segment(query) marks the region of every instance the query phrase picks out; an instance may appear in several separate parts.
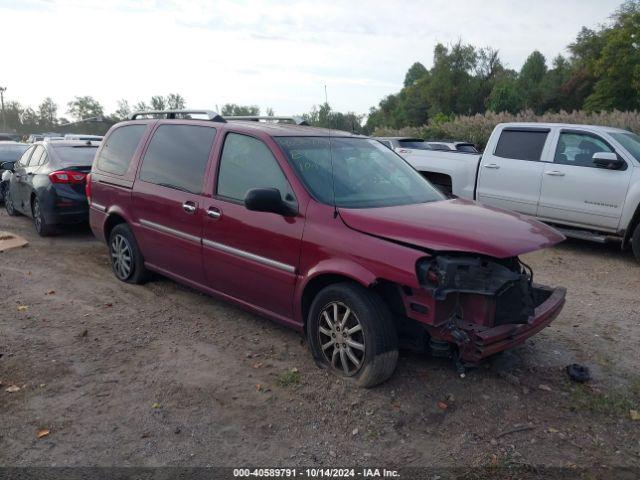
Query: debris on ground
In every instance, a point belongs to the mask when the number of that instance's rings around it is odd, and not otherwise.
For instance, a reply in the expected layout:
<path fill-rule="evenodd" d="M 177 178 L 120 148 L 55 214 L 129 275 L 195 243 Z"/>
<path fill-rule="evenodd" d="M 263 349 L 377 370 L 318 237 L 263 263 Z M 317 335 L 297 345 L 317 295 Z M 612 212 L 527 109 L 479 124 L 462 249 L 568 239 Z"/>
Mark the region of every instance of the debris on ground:
<path fill-rule="evenodd" d="M 13 393 L 17 392 L 21 390 L 21 387 L 20 387 L 16 385 L 10 385 L 6 390 L 6 392 L 11 393 Z"/>
<path fill-rule="evenodd" d="M 17 310 L 21 312 L 26 311 L 27 311 L 29 307 L 26 305 L 19 305 L 17 308 Z"/>
<path fill-rule="evenodd" d="M 541 390 L 550 392 L 551 391 L 552 391 L 551 387 L 545 384 L 541 384 L 537 387 Z"/>
<path fill-rule="evenodd" d="M 640 421 L 640 411 L 636 410 L 630 410 L 629 413 L 630 419 L 634 421 Z"/>
<path fill-rule="evenodd" d="M 22 247 L 28 245 L 28 241 L 24 238 L 15 234 L 8 232 L 4 231 L 0 231 L 0 252 L 6 251 L 10 249 Z"/>
<path fill-rule="evenodd" d="M 38 439 L 41 438 L 48 436 L 50 433 L 50 429 L 40 429 L 36 431 L 36 436 Z"/>
<path fill-rule="evenodd" d="M 590 372 L 588 367 L 576 363 L 566 366 L 566 370 L 571 380 L 580 383 L 584 383 L 590 380 Z"/>

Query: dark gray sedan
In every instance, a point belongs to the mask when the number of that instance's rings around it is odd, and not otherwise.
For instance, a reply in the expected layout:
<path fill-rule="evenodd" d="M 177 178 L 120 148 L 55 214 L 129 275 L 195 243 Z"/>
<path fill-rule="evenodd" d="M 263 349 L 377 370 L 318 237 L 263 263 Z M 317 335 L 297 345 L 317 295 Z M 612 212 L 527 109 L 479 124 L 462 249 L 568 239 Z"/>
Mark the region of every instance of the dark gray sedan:
<path fill-rule="evenodd" d="M 39 235 L 46 236 L 55 232 L 56 225 L 86 222 L 88 218 L 88 206 L 85 192 L 86 174 L 90 171 L 97 148 L 97 143 L 73 141 L 36 142 L 26 150 L 14 166 L 5 200 L 5 206 L 9 215 L 23 214 L 33 218 L 35 227 Z"/>

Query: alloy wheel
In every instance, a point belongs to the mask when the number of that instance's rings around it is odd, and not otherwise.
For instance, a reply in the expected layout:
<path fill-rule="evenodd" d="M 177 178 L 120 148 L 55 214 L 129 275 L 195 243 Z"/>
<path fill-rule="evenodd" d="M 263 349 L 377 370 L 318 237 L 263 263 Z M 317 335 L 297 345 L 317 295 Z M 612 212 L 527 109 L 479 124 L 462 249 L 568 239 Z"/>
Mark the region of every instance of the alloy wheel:
<path fill-rule="evenodd" d="M 36 199 L 34 199 L 33 209 L 33 213 L 35 226 L 37 231 L 40 232 L 42 228 L 42 220 L 40 214 L 40 210 L 39 201 Z"/>
<path fill-rule="evenodd" d="M 362 326 L 355 313 L 348 306 L 341 302 L 331 302 L 321 310 L 318 325 L 318 337 L 323 356 L 332 368 L 347 376 L 351 376 L 357 373 L 364 362 L 366 349 Z"/>
<path fill-rule="evenodd" d="M 128 279 L 132 272 L 133 258 L 132 250 L 128 240 L 122 235 L 116 234 L 113 239 L 110 247 L 113 267 L 115 273 L 119 279 L 124 280 Z"/>

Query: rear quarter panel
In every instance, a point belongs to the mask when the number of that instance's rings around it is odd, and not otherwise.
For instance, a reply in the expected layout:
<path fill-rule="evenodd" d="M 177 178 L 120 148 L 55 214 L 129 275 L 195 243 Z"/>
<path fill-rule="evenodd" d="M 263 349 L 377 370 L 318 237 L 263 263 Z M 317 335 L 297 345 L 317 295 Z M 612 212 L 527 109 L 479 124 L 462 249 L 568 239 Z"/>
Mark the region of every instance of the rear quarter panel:
<path fill-rule="evenodd" d="M 118 215 L 130 224 L 133 218 L 131 210 L 132 192 L 135 177 L 142 154 L 149 140 L 153 125 L 157 122 L 150 121 L 146 123 L 147 127 L 134 154 L 127 170 L 122 176 L 100 170 L 97 161 L 111 134 L 117 129 L 130 124 L 141 124 L 138 122 L 122 122 L 115 125 L 107 132 L 97 152 L 91 173 L 91 201 L 89 215 L 91 229 L 97 238 L 106 241 L 104 230 L 107 219 L 112 215 Z"/>

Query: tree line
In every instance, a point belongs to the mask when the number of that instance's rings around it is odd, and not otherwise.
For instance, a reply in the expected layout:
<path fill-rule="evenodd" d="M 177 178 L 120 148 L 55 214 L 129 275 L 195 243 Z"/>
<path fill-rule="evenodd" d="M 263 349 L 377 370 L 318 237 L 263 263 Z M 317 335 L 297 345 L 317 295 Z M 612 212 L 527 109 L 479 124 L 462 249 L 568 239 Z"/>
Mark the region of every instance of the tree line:
<path fill-rule="evenodd" d="M 407 71 L 401 91 L 383 98 L 377 107 L 371 107 L 364 130 L 371 132 L 380 127 L 395 128 L 422 126 L 434 121 L 446 121 L 458 115 L 471 115 L 488 112 L 515 114 L 521 111 L 532 111 L 539 115 L 548 112 L 583 110 L 587 113 L 612 110 L 629 111 L 640 109 L 640 0 L 631 0 L 626 2 L 613 14 L 609 23 L 596 29 L 582 28 L 575 40 L 568 46 L 569 56 L 558 55 L 549 64 L 544 55 L 538 51 L 532 52 L 519 71 L 508 68 L 502 63 L 498 51 L 490 47 L 479 48 L 459 42 L 449 46 L 435 45 L 433 65 L 429 70 L 419 62 L 414 63 Z"/>
<path fill-rule="evenodd" d="M 326 103 L 313 107 L 311 111 L 300 115 L 309 123 L 316 126 L 370 134 L 376 131 L 440 124 L 451 121 L 457 116 L 471 116 L 476 114 L 532 112 L 538 115 L 545 113 L 582 111 L 589 113 L 614 110 L 625 111 L 640 110 L 640 0 L 628 0 L 612 15 L 609 23 L 596 29 L 582 28 L 575 40 L 568 46 L 569 56 L 558 55 L 549 63 L 540 51 L 532 52 L 518 71 L 506 67 L 501 60 L 498 51 L 490 47 L 479 48 L 460 42 L 447 46 L 438 43 L 434 49 L 433 65 L 429 70 L 421 62 L 415 62 L 406 72 L 403 88 L 397 93 L 386 96 L 364 116 L 351 111 L 343 113 L 335 111 Z M 104 133 L 111 124 L 124 119 L 136 111 L 186 108 L 185 98 L 176 92 L 165 95 L 154 95 L 147 101 L 140 101 L 132 105 L 126 100 L 120 100 L 114 113 L 106 114 L 103 106 L 92 96 L 77 96 L 66 105 L 65 116 L 58 116 L 59 107 L 49 96 L 36 108 L 24 107 L 16 101 L 5 101 L 4 124 L 8 130 L 26 133 L 57 130 L 90 133 Z M 242 105 L 227 103 L 217 110 L 223 115 L 260 115 L 261 109 L 256 105 Z M 274 115 L 273 108 L 266 108 L 266 115 Z M 82 121 L 87 118 L 101 121 Z"/>

